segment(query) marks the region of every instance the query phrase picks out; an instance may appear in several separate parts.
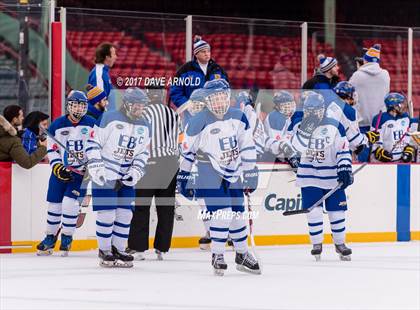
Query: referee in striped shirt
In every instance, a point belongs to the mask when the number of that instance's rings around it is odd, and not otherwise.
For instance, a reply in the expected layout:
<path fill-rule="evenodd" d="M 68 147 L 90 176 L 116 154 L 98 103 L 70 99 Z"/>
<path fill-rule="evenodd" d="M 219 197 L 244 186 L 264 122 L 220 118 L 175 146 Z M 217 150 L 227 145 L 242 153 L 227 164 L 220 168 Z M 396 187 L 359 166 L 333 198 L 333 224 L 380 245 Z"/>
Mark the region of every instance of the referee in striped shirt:
<path fill-rule="evenodd" d="M 156 207 L 158 220 L 154 242 L 154 248 L 159 260 L 162 259 L 162 253 L 168 252 L 171 244 L 174 221 L 176 178 L 179 166 L 179 160 L 178 139 L 180 122 L 179 117 L 174 111 L 164 104 L 164 89 L 147 89 L 148 96 L 151 100 L 151 104 L 146 107 L 144 116 L 151 123 L 152 133 L 150 149 L 151 154 L 146 167 L 146 174 L 136 186 L 136 203 L 131 224 L 128 242 L 128 247 L 127 251 L 133 255 L 136 260 L 143 260 L 145 251 L 149 249 L 149 229 L 150 207 L 154 196 Z"/>

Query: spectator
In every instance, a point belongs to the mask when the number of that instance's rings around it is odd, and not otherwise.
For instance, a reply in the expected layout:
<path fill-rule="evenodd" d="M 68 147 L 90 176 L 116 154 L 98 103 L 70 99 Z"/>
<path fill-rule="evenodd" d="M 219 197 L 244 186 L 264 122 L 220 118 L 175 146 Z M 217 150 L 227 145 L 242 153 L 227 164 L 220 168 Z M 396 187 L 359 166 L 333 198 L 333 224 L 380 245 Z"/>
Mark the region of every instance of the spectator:
<path fill-rule="evenodd" d="M 16 161 L 17 164 L 26 169 L 30 169 L 44 158 L 47 152 L 46 146 L 48 141 L 39 141 L 38 149 L 30 155 L 25 150 L 20 139 L 17 135 L 17 131 L 15 127 L 21 126 L 23 121 L 23 111 L 21 107 L 14 105 L 6 106 L 3 113 L 4 117 L 0 115 L 0 161 Z"/>
<path fill-rule="evenodd" d="M 109 100 L 110 105 L 109 108 L 111 110 L 115 110 L 115 102 L 114 97 L 112 94 L 112 90 L 113 88 L 109 72 L 115 63 L 116 59 L 117 59 L 116 48 L 113 44 L 106 42 L 102 42 L 97 48 L 95 54 L 95 61 L 96 65 L 90 72 L 88 80 L 88 84 L 99 87 L 101 89 L 105 92 L 106 96 Z"/>
<path fill-rule="evenodd" d="M 98 119 L 107 109 L 108 102 L 106 94 L 103 90 L 98 87 L 95 87 L 89 84 L 86 87 L 88 102 L 88 108 L 87 115 L 88 115 L 96 119 Z"/>
<path fill-rule="evenodd" d="M 228 81 L 228 77 L 226 73 L 211 57 L 211 50 L 210 46 L 206 41 L 202 40 L 200 36 L 196 36 L 194 39 L 193 54 L 194 52 L 194 59 L 186 63 L 180 67 L 176 74 L 176 77 L 181 78 L 189 78 L 192 84 L 185 82 L 184 83 L 180 82 L 171 86 L 170 93 L 170 98 L 177 108 L 184 104 L 188 101 L 190 96 L 195 89 L 203 87 L 206 81 L 221 78 Z M 187 111 L 186 115 L 187 119 L 190 116 Z"/>
<path fill-rule="evenodd" d="M 149 230 L 150 208 L 154 196 L 155 202 L 158 220 L 154 242 L 154 248 L 159 260 L 163 259 L 162 253 L 168 252 L 171 243 L 174 221 L 176 177 L 179 165 L 178 161 L 179 157 L 178 146 L 177 142 L 179 131 L 179 119 L 177 114 L 167 106 L 163 104 L 164 100 L 164 94 L 162 89 L 148 89 L 147 93 L 152 103 L 147 106 L 144 115 L 151 125 L 151 142 L 150 149 L 151 153 L 146 168 L 146 174 L 136 186 L 136 203 L 130 228 L 127 253 L 133 254 L 136 260 L 143 260 L 145 251 L 149 249 Z"/>
<path fill-rule="evenodd" d="M 47 139 L 44 135 L 40 135 L 40 125 L 44 129 L 48 129 L 48 120 L 49 116 L 39 111 L 33 111 L 26 116 L 24 120 L 23 125 L 24 131 L 22 137 L 22 143 L 24 147 L 28 154 L 32 154 L 37 148 L 38 139 L 39 140 Z"/>
<path fill-rule="evenodd" d="M 363 57 L 363 64 L 352 76 L 349 81 L 354 86 L 358 96 L 358 102 L 355 108 L 357 109 L 360 120 L 359 124 L 361 133 L 365 133 L 370 130 L 373 118 L 380 111 L 385 111 L 384 97 L 389 93 L 390 87 L 390 77 L 388 71 L 381 68 L 379 64 L 380 60 L 380 52 L 381 46 L 376 44 L 367 50 Z M 366 150 L 359 155 L 359 161 L 368 161 L 368 150 Z"/>
<path fill-rule="evenodd" d="M 319 68 L 315 72 L 314 76 L 303 84 L 302 89 L 331 89 L 335 87 L 339 80 L 339 67 L 336 59 L 332 57 L 325 57 L 322 53 L 317 57 L 320 64 Z"/>

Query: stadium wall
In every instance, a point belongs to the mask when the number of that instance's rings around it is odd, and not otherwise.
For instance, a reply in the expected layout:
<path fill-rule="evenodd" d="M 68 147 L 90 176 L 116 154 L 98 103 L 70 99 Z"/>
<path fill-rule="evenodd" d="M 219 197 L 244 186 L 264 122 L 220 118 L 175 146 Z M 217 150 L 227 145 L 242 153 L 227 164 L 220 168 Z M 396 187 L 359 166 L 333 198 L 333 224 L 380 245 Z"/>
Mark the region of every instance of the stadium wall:
<path fill-rule="evenodd" d="M 370 164 L 358 174 L 354 183 L 347 192 L 349 208 L 346 225 L 348 242 L 374 242 L 420 240 L 420 165 Z M 11 252 L 26 252 L 35 251 L 35 245 L 44 236 L 47 204 L 45 200 L 50 172 L 50 167 L 46 164 L 40 164 L 29 170 L 22 169 L 17 164 L 0 163 L 1 178 L 0 187 L 0 204 L 1 208 L 0 229 L 0 246 L 17 245 Z M 294 173 L 286 171 L 271 172 L 272 168 L 279 170 L 288 166 L 282 165 L 260 164 L 262 170 L 259 189 L 250 196 L 254 212 L 255 233 L 257 245 L 309 244 L 305 215 L 300 215 L 285 217 L 281 213 L 287 209 L 293 209 L 301 207 L 301 198 L 299 190 L 294 183 Z M 181 206 L 175 211 L 182 216 L 183 221 L 175 221 L 173 247 L 197 247 L 197 241 L 204 231 L 202 222 L 197 219 L 199 207 L 190 203 L 182 197 L 176 198 Z M 96 248 L 95 225 L 95 215 L 89 207 L 82 211 L 87 213 L 83 226 L 77 230 L 74 237 L 73 250 L 86 250 Z M 151 236 L 156 226 L 156 214 L 152 211 L 151 222 Z M 327 218 L 325 218 L 326 230 L 325 241 L 331 242 Z"/>

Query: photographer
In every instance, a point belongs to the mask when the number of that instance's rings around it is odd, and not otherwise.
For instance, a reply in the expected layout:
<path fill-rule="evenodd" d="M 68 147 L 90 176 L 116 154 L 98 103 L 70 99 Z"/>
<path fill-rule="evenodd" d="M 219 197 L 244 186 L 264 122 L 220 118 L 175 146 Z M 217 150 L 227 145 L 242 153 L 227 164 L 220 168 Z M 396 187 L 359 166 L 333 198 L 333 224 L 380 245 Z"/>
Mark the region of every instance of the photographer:
<path fill-rule="evenodd" d="M 34 111 L 29 113 L 24 120 L 23 125 L 24 131 L 22 137 L 22 144 L 25 149 L 28 153 L 28 154 L 32 154 L 38 148 L 37 145 L 38 140 L 44 140 L 46 139 L 45 135 L 40 135 L 40 131 L 39 127 L 46 129 L 48 128 L 48 120 L 49 116 L 46 114 L 39 111 Z"/>
<path fill-rule="evenodd" d="M 43 159 L 47 152 L 47 140 L 39 141 L 38 148 L 33 153 L 29 155 L 23 146 L 21 140 L 17 135 L 17 127 L 21 126 L 24 118 L 22 108 L 16 105 L 6 106 L 3 113 L 4 117 L 0 115 L 0 162 L 15 161 L 17 164 L 26 169 L 30 169 Z"/>

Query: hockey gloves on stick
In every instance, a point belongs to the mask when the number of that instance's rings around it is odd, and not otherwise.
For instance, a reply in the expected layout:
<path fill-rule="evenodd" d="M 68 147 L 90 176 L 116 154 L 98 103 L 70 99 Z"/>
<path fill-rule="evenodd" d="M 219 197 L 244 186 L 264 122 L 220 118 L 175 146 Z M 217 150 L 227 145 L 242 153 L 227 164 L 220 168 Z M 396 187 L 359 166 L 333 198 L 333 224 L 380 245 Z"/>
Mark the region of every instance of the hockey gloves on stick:
<path fill-rule="evenodd" d="M 68 169 L 62 164 L 60 163 L 58 163 L 54 165 L 52 169 L 53 174 L 61 181 L 64 182 L 71 182 L 73 179 L 72 172 Z"/>
<path fill-rule="evenodd" d="M 90 175 L 93 182 L 100 186 L 104 186 L 106 182 L 105 169 L 104 163 L 102 162 L 96 162 L 88 164 L 88 170 Z"/>
<path fill-rule="evenodd" d="M 405 163 L 407 163 L 412 162 L 415 156 L 415 148 L 409 145 L 408 145 L 404 148 L 401 159 Z"/>
<path fill-rule="evenodd" d="M 193 200 L 195 193 L 194 189 L 190 187 L 194 182 L 194 177 L 191 173 L 186 171 L 181 170 L 178 172 L 177 179 L 177 188 L 179 192 L 180 193 L 185 197 L 190 200 Z"/>
<path fill-rule="evenodd" d="M 134 167 L 132 166 L 129 170 L 127 174 L 122 178 L 122 183 L 127 186 L 131 186 L 129 187 L 135 186 L 138 182 L 144 175 L 145 174 L 144 170 L 138 167 Z"/>
<path fill-rule="evenodd" d="M 342 183 L 341 189 L 345 189 L 346 188 L 354 182 L 354 178 L 352 172 L 352 167 L 349 165 L 342 165 L 344 166 L 340 166 L 337 168 L 338 182 L 341 183 Z"/>
<path fill-rule="evenodd" d="M 374 144 L 378 142 L 380 137 L 380 134 L 378 132 L 374 131 L 368 131 L 367 133 L 366 131 L 366 136 L 370 144 Z"/>
<path fill-rule="evenodd" d="M 381 147 L 380 147 L 375 150 L 375 158 L 380 161 L 383 162 L 391 162 L 392 160 L 392 154 Z"/>
<path fill-rule="evenodd" d="M 257 188 L 258 184 L 259 172 L 257 167 L 255 165 L 255 168 L 251 170 L 244 171 L 243 174 L 243 181 L 244 191 L 250 193 L 254 192 Z"/>

